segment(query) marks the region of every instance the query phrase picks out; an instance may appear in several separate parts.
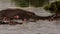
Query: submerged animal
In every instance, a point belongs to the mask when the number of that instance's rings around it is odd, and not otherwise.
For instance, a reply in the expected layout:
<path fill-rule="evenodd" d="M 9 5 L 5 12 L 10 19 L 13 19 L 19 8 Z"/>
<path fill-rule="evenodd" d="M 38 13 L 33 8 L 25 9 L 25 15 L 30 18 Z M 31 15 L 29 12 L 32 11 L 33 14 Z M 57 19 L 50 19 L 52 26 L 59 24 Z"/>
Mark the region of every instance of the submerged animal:
<path fill-rule="evenodd" d="M 35 20 L 33 21 L 39 20 L 39 16 L 32 12 L 27 11 L 20 9 L 12 9 L 8 8 L 10 9 L 1 10 L 0 13 L 0 20 L 5 21 L 3 22 L 8 22 L 6 21 L 11 22 L 13 20 L 19 20 L 19 19 L 23 21 L 29 21 L 30 19 Z"/>
<path fill-rule="evenodd" d="M 54 18 L 53 16 L 55 15 L 47 16 L 39 16 L 37 15 L 33 12 L 27 11 L 20 9 L 13 9 L 10 8 L 2 10 L 0 12 L 0 20 L 5 21 L 3 22 L 8 22 L 10 24 L 14 23 L 12 24 L 17 23 L 12 20 L 18 20 L 27 21 L 31 20 L 31 21 L 44 20 L 52 20 L 52 18 L 55 19 L 56 18 L 57 19 L 56 15 Z M 60 16 L 58 16 L 59 17 L 60 19 Z"/>
<path fill-rule="evenodd" d="M 51 18 L 51 20 L 59 20 L 60 18 L 60 13 L 56 13 L 58 14 L 54 14 L 50 16 Z"/>
<path fill-rule="evenodd" d="M 34 17 L 38 16 L 35 14 L 35 13 L 27 11 L 20 9 L 8 9 L 0 11 L 0 17 L 10 18 L 13 19 L 18 19 L 16 18 L 21 19 L 25 20 L 24 19 L 24 18 L 27 19 L 33 18 L 32 19 L 34 18 L 35 19 Z"/>

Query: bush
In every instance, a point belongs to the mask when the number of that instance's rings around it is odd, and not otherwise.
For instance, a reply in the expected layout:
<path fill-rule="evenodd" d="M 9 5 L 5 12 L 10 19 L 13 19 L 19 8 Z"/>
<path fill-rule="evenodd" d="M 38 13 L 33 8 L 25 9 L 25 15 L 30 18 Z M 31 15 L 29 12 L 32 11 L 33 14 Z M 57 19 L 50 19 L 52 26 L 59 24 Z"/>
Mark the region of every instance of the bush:
<path fill-rule="evenodd" d="M 45 6 L 44 9 L 47 10 L 48 10 L 52 13 L 60 13 L 60 1 L 56 1 L 50 4 Z"/>

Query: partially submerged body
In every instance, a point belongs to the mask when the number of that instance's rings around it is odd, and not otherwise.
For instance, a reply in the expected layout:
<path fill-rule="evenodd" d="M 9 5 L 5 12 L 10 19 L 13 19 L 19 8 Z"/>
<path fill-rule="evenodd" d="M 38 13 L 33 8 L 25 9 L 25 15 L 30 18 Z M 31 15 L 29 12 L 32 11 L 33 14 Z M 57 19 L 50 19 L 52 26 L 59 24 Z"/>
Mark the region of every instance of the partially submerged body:
<path fill-rule="evenodd" d="M 9 21 L 16 20 L 29 21 L 29 19 L 35 19 L 33 20 L 37 19 L 34 17 L 36 16 L 35 13 L 27 11 L 20 9 L 8 9 L 0 11 L 0 20 L 1 20 L 5 22 L 7 20 Z M 5 21 L 4 21 L 4 20 L 5 20 Z"/>
<path fill-rule="evenodd" d="M 56 20 L 58 18 L 59 20 L 60 16 L 50 15 L 52 16 L 39 16 L 32 12 L 27 11 L 20 9 L 8 9 L 0 11 L 0 20 L 2 20 L 4 22 L 8 21 L 6 22 L 10 24 L 18 23 L 19 21 L 18 20 L 26 21 L 35 22 L 38 20 L 50 20 L 48 21 L 52 20 Z M 14 20 L 15 20 L 15 21 L 14 22 Z"/>

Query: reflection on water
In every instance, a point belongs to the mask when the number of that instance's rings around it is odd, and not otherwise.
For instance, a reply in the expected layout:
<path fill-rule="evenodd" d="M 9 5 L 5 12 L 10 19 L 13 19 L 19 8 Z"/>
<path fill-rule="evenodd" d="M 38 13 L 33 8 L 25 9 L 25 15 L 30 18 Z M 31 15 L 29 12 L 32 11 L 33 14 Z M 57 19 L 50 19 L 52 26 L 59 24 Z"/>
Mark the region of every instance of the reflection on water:
<path fill-rule="evenodd" d="M 12 1 L 10 0 L 0 0 L 0 9 L 7 9 L 5 8 L 16 6 L 10 2 Z"/>

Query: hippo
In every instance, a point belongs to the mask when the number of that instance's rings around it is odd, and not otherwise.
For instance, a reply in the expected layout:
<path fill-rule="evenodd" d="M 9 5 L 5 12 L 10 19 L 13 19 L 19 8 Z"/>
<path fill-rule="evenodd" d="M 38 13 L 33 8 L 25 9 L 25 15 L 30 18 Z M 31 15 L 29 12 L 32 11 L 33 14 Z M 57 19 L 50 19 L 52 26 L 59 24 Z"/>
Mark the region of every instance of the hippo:
<path fill-rule="evenodd" d="M 60 13 L 56 14 L 54 14 L 50 16 L 50 17 L 52 21 L 55 20 L 59 20 L 60 18 Z"/>
<path fill-rule="evenodd" d="M 26 21 L 30 21 L 35 22 L 39 20 L 53 20 L 58 18 L 59 17 L 60 19 L 60 16 L 56 17 L 55 14 L 50 16 L 39 16 L 37 15 L 33 12 L 28 11 L 20 9 L 13 9 L 10 8 L 2 10 L 0 12 L 0 20 L 4 22 L 6 22 L 10 24 L 14 24 L 18 22 L 14 22 L 13 20 L 19 20 Z"/>
<path fill-rule="evenodd" d="M 15 20 L 19 19 L 23 21 L 25 20 L 28 21 L 30 19 L 39 20 L 39 16 L 37 15 L 33 12 L 26 11 L 21 9 L 13 9 L 10 8 L 2 10 L 0 12 L 0 20 L 4 21 L 7 20 L 11 21 L 11 20 L 15 19 Z"/>

